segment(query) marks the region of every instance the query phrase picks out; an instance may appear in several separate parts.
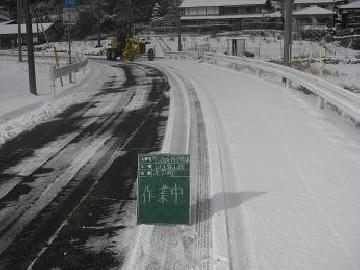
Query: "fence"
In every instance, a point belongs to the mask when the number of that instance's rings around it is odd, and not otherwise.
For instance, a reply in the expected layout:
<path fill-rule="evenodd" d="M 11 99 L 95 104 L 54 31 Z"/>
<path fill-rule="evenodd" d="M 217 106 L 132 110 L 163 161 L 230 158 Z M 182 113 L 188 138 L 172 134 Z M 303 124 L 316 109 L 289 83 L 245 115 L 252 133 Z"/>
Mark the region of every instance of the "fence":
<path fill-rule="evenodd" d="M 357 123 L 360 123 L 360 96 L 345 89 L 327 82 L 313 75 L 285 66 L 269 62 L 241 57 L 230 56 L 207 53 L 201 56 L 197 56 L 188 52 L 187 53 L 188 57 L 197 57 L 218 65 L 224 65 L 233 69 L 236 70 L 248 71 L 256 74 L 260 77 L 274 82 L 287 85 L 287 86 L 299 89 L 305 89 L 313 93 L 318 96 L 318 105 L 320 109 L 324 109 L 327 104 L 334 107 L 342 114 L 350 118 Z M 187 52 L 182 52 L 183 57 Z"/>

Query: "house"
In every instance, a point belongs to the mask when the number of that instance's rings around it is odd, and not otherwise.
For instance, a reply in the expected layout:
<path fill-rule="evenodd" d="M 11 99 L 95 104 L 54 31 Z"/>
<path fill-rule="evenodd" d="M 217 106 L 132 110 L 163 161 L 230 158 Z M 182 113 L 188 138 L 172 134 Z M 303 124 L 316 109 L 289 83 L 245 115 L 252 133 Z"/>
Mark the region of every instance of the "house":
<path fill-rule="evenodd" d="M 322 30 L 330 28 L 334 26 L 334 17 L 335 13 L 334 11 L 317 6 L 313 5 L 302 9 L 296 10 L 293 13 L 294 20 L 296 25 L 295 31 L 299 32 L 305 30 L 314 29 L 318 30 Z"/>
<path fill-rule="evenodd" d="M 257 28 L 262 23 L 268 22 L 272 19 L 280 19 L 280 13 L 271 13 L 266 10 L 266 0 L 184 0 L 180 6 L 181 12 L 180 20 L 183 27 L 204 28 L 211 28 L 224 26 L 230 29 L 243 29 L 247 27 Z"/>
<path fill-rule="evenodd" d="M 294 11 L 311 7 L 312 6 L 316 6 L 325 9 L 329 10 L 334 11 L 335 8 L 338 1 L 334 0 L 294 0 Z"/>
<path fill-rule="evenodd" d="M 350 28 L 360 28 L 360 0 L 352 2 L 351 2 L 347 4 L 339 6 L 339 12 L 341 19 L 341 26 L 343 29 Z"/>
<path fill-rule="evenodd" d="M 311 29 L 315 30 L 323 30 L 331 28 L 335 26 L 337 18 L 337 11 L 336 13 L 337 4 L 341 1 L 337 0 L 294 0 L 294 4 L 293 15 L 295 23 L 295 31 L 298 32 Z"/>
<path fill-rule="evenodd" d="M 17 46 L 18 25 L 9 23 L 9 24 L 4 23 L 0 23 L 0 49 L 6 49 L 13 48 Z M 34 35 L 34 42 L 38 44 L 40 40 L 43 39 L 44 32 L 48 32 L 53 24 L 51 23 L 41 23 L 39 29 L 38 26 L 35 22 L 32 26 Z M 26 43 L 26 24 L 21 24 L 22 40 L 22 44 Z"/>

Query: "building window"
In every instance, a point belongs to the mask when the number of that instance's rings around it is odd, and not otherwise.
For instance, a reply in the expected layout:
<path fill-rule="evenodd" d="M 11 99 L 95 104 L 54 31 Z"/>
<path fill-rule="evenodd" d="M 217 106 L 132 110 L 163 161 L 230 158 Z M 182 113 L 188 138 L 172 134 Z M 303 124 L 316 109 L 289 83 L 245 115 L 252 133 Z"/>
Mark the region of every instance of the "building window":
<path fill-rule="evenodd" d="M 217 7 L 207 7 L 207 15 L 218 15 L 219 13 L 219 8 Z"/>
<path fill-rule="evenodd" d="M 238 8 L 236 7 L 224 7 L 224 14 L 228 15 L 237 14 L 238 14 Z"/>
<path fill-rule="evenodd" d="M 196 8 L 189 8 L 189 15 L 196 15 L 197 13 L 197 12 Z"/>
<path fill-rule="evenodd" d="M 252 13 L 255 13 L 255 8 L 253 7 L 246 7 L 245 9 L 245 13 L 250 13 L 248 14 Z"/>
<path fill-rule="evenodd" d="M 206 7 L 199 7 L 197 10 L 197 15 L 206 15 L 207 10 Z"/>

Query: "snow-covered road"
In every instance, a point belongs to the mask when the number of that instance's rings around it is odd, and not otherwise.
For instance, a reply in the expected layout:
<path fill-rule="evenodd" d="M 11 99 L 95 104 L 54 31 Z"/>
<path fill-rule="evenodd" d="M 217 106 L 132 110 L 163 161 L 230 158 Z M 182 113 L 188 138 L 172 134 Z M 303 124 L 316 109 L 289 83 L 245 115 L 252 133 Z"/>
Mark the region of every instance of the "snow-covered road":
<path fill-rule="evenodd" d="M 136 204 L 134 199 L 136 174 L 137 155 L 160 150 L 165 131 L 169 99 L 165 93 L 168 88 L 167 79 L 162 73 L 153 68 L 128 64 L 122 65 L 111 62 L 96 65 L 108 71 L 95 79 L 102 83 L 100 88 L 88 90 L 88 99 L 73 100 L 73 105 L 62 112 L 2 145 L 0 151 L 0 269 L 47 269 L 52 268 L 79 269 L 120 267 L 131 243 L 122 238 L 132 237 L 136 222 L 134 209 Z"/>
<path fill-rule="evenodd" d="M 200 105 L 199 99 L 195 89 L 186 79 L 167 68 L 154 64 L 154 67 L 158 68 L 168 76 L 171 88 L 169 121 L 165 141 L 161 152 L 168 153 L 190 153 L 191 169 L 191 217 L 190 226 L 186 225 L 167 226 L 161 225 L 157 226 L 141 225 L 137 233 L 137 239 L 131 253 L 122 268 L 129 269 L 212 269 L 212 241 L 211 220 L 209 208 L 210 188 L 208 149 L 204 118 Z"/>
<path fill-rule="evenodd" d="M 358 129 L 330 111 L 318 111 L 314 103 L 315 98 L 296 91 L 271 84 L 254 77 L 224 68 L 187 61 L 162 60 L 155 64 L 165 69 L 169 69 L 193 86 L 198 94 L 206 125 L 210 163 L 212 217 L 214 248 L 213 258 L 215 267 L 219 269 L 360 269 L 360 197 L 358 197 L 360 168 L 360 138 Z"/>
<path fill-rule="evenodd" d="M 329 109 L 318 111 L 314 96 L 266 82 L 258 78 L 225 68 L 193 61 L 164 59 L 156 61 L 120 64 L 106 61 L 95 61 L 90 64 L 100 68 L 85 83 L 84 95 L 68 95 L 72 105 L 61 113 L 55 112 L 28 131 L 15 135 L 0 147 L 0 269 L 47 269 L 51 268 L 74 269 L 106 269 L 110 268 L 137 269 L 246 269 L 272 270 L 305 269 L 360 269 L 360 198 L 357 194 L 360 187 L 360 143 L 359 128 Z M 138 153 L 160 152 L 189 153 L 191 157 L 191 226 L 153 226 L 136 224 L 136 168 Z M 166 93 L 170 84 L 170 95 Z"/>

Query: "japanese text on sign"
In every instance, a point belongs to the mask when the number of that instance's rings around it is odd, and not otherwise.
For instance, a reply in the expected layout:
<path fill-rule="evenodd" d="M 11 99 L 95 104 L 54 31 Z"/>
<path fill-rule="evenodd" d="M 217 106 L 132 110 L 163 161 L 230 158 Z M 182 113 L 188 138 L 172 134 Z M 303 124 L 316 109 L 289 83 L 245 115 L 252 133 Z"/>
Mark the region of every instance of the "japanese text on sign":
<path fill-rule="evenodd" d="M 189 155 L 180 155 L 161 154 L 157 155 L 139 155 L 138 180 L 138 223 L 152 224 L 156 223 L 173 224 L 189 224 L 190 194 L 190 159 Z"/>

